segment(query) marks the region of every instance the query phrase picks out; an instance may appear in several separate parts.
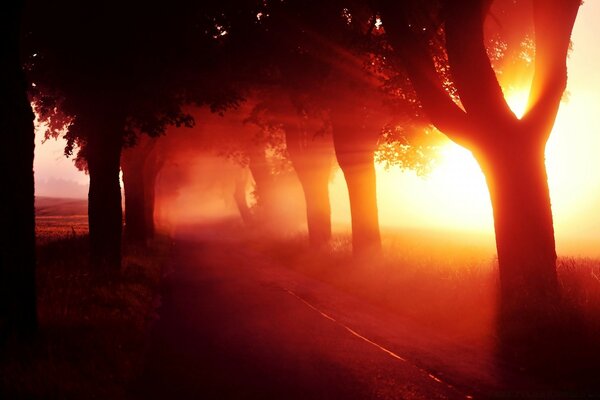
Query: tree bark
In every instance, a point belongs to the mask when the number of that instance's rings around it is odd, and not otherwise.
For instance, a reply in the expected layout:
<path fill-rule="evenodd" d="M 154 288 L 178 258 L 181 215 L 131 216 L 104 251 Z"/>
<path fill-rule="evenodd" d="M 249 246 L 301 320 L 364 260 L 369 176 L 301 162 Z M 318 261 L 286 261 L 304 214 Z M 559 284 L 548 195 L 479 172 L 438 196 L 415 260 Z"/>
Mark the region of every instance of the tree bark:
<path fill-rule="evenodd" d="M 345 152 L 336 150 L 337 160 L 343 172 L 347 184 L 351 210 L 352 238 L 353 253 L 358 256 L 381 253 L 381 246 L 376 189 L 376 175 L 374 165 L 374 152 Z"/>
<path fill-rule="evenodd" d="M 286 144 L 289 156 L 303 189 L 305 199 L 309 242 L 311 247 L 319 248 L 328 244 L 331 238 L 331 209 L 329 195 L 329 181 L 331 172 L 332 160 L 330 150 L 324 140 L 320 140 L 310 137 L 310 132 L 303 131 L 300 126 L 293 124 L 286 124 L 285 128 L 286 138 Z"/>
<path fill-rule="evenodd" d="M 263 218 L 265 213 L 275 202 L 274 194 L 275 188 L 274 178 L 272 173 L 263 148 L 262 147 L 258 147 L 250 151 L 249 158 L 249 169 L 255 182 L 255 188 L 254 192 L 256 197 L 259 213 Z"/>
<path fill-rule="evenodd" d="M 376 174 L 374 166 L 374 154 L 381 126 L 375 118 L 371 120 L 363 115 L 365 111 L 358 107 L 352 107 L 348 109 L 339 109 L 336 113 L 332 113 L 333 140 L 336 158 L 345 178 L 348 190 L 351 212 L 352 238 L 353 254 L 359 256 L 377 254 L 381 253 L 381 242 L 378 213 L 376 183 Z"/>
<path fill-rule="evenodd" d="M 119 176 L 120 168 L 120 158 L 122 146 L 122 137 L 121 133 L 123 126 L 120 118 L 113 122 L 100 120 L 100 118 L 95 118 L 98 124 L 90 132 L 86 151 L 90 181 L 88 200 L 88 210 L 91 263 L 99 272 L 117 273 L 121 266 L 122 215 L 121 200 L 121 192 Z"/>
<path fill-rule="evenodd" d="M 246 186 L 248 179 L 248 170 L 244 168 L 240 168 L 239 173 L 235 176 L 234 183 L 234 190 L 233 197 L 243 222 L 247 226 L 251 226 L 253 221 L 252 214 L 248 205 L 246 197 Z"/>
<path fill-rule="evenodd" d="M 501 308 L 509 311 L 517 307 L 523 309 L 530 307 L 534 309 L 555 304 L 558 297 L 558 284 L 556 270 L 556 256 L 552 212 L 545 163 L 544 144 L 513 143 L 510 147 L 496 147 L 476 156 L 486 177 L 493 209 L 500 278 Z"/>
<path fill-rule="evenodd" d="M 319 248 L 327 245 L 331 238 L 331 211 L 329 197 L 329 176 L 330 168 L 317 168 L 301 171 L 301 166 L 300 170 L 296 168 L 304 193 L 306 204 L 307 223 L 309 236 L 309 242 L 312 247 Z"/>
<path fill-rule="evenodd" d="M 145 209 L 145 192 L 143 164 L 143 160 L 132 159 L 124 155 L 121 162 L 121 167 L 123 174 L 123 179 L 125 202 L 125 218 L 124 235 L 126 240 L 132 243 L 139 244 L 144 244 L 147 238 L 147 231 Z"/>
<path fill-rule="evenodd" d="M 154 218 L 155 210 L 156 188 L 156 182 L 160 171 L 164 164 L 164 157 L 161 157 L 155 144 L 146 161 L 144 171 L 144 185 L 146 189 L 145 193 L 146 197 L 145 208 L 145 219 L 147 234 L 148 239 L 153 239 L 156 231 Z"/>
<path fill-rule="evenodd" d="M 21 66 L 19 50 L 20 23 L 23 3 L 18 1 L 5 5 L 0 24 L 0 53 L 3 59 L 0 68 L 0 133 L 3 139 L 0 148 L 0 169 L 2 176 L 2 183 L 5 189 L 0 197 L 0 219 L 4 225 L 0 235 L 0 333 L 4 338 L 8 335 L 15 334 L 22 339 L 34 334 L 37 329 L 37 319 L 35 277 L 35 235 L 34 180 L 33 167 L 35 140 L 33 120 L 34 116 L 27 95 L 27 83 Z"/>
<path fill-rule="evenodd" d="M 145 245 L 148 239 L 152 238 L 154 231 L 153 215 L 154 211 L 154 190 L 156 177 L 158 170 L 154 148 L 156 141 L 142 135 L 135 147 L 124 149 L 121 159 L 121 167 L 123 175 L 125 202 L 125 238 L 132 243 Z"/>

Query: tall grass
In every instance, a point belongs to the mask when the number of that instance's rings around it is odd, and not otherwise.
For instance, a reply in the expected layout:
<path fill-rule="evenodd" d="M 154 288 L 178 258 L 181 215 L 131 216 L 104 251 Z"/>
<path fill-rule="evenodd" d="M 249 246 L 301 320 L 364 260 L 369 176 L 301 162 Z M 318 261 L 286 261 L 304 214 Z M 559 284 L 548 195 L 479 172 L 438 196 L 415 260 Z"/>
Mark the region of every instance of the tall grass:
<path fill-rule="evenodd" d="M 263 249 L 276 263 L 332 285 L 364 300 L 423 325 L 456 340 L 475 345 L 479 343 L 497 351 L 501 362 L 520 373 L 527 370 L 546 383 L 555 383 L 572 391 L 580 383 L 586 387 L 599 387 L 600 383 L 593 375 L 600 369 L 600 260 L 586 258 L 560 257 L 557 264 L 562 294 L 562 303 L 542 325 L 530 318 L 517 319 L 506 321 L 498 318 L 498 271 L 493 249 L 487 251 L 476 245 L 464 245 L 459 238 L 437 241 L 424 233 L 420 235 L 413 232 L 411 237 L 385 236 L 383 257 L 352 258 L 349 236 L 336 236 L 328 248 L 316 251 L 307 247 L 305 237 L 269 245 Z M 525 333 L 515 341 L 505 335 L 507 331 Z"/>
<path fill-rule="evenodd" d="M 67 234 L 53 240 L 42 240 L 38 250 L 37 291 L 40 334 L 33 346 L 12 342 L 4 349 L 0 366 L 0 398 L 37 398 L 118 399 L 127 397 L 127 385 L 140 368 L 145 336 L 150 322 L 155 316 L 158 287 L 162 265 L 169 249 L 168 239 L 159 238 L 148 251 L 126 246 L 121 275 L 113 280 L 98 279 L 88 265 L 88 243 L 87 236 Z"/>
<path fill-rule="evenodd" d="M 476 329 L 489 328 L 494 317 L 497 281 L 496 272 L 497 266 L 492 254 L 482 257 L 470 253 L 466 248 L 452 255 L 438 248 L 423 245 L 421 241 L 413 239 L 413 246 L 398 236 L 386 237 L 383 256 L 358 259 L 351 256 L 350 236 L 338 235 L 332 241 L 330 247 L 317 252 L 307 246 L 304 237 L 265 246 L 264 252 L 279 264 L 335 286 L 358 297 L 435 329 L 444 329 L 450 334 L 473 336 Z"/>

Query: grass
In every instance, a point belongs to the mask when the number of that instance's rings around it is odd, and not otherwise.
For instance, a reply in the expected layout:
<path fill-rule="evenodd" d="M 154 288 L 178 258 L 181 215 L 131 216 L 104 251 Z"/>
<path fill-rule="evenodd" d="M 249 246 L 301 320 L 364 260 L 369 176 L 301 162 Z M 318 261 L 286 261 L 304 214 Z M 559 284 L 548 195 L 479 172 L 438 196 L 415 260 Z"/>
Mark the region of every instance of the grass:
<path fill-rule="evenodd" d="M 0 363 L 0 398 L 103 398 L 118 399 L 127 398 L 128 384 L 137 374 L 141 365 L 145 337 L 150 322 L 155 318 L 156 296 L 162 266 L 169 249 L 167 238 L 160 238 L 149 251 L 126 247 L 122 275 L 111 282 L 94 280 L 87 261 L 86 225 L 76 225 L 78 216 L 57 217 L 45 216 L 38 220 L 39 246 L 38 288 L 41 335 L 33 347 L 23 347 L 16 343 L 5 354 L 4 362 Z M 242 234 L 242 239 L 255 248 L 268 260 L 330 284 L 344 291 L 465 343 L 501 346 L 496 319 L 497 264 L 492 249 L 462 237 L 410 231 L 384 234 L 384 253 L 382 257 L 359 259 L 352 258 L 349 235 L 337 235 L 328 248 L 316 252 L 309 248 L 304 237 L 289 237 L 276 241 L 254 233 Z M 563 312 L 569 326 L 554 344 L 543 348 L 551 358 L 540 359 L 556 368 L 550 381 L 567 381 L 566 388 L 573 390 L 574 375 L 587 368 L 590 379 L 595 381 L 594 373 L 600 368 L 600 260 L 581 258 L 559 258 L 558 269 L 563 295 Z"/>
<path fill-rule="evenodd" d="M 562 304 L 548 320 L 542 319 L 539 325 L 533 318 L 509 321 L 498 320 L 497 305 L 498 273 L 493 251 L 486 251 L 477 245 L 471 249 L 459 238 L 433 238 L 427 233 L 409 232 L 404 238 L 402 233 L 384 236 L 384 253 L 382 257 L 356 259 L 351 256 L 350 236 L 336 236 L 328 249 L 316 252 L 308 247 L 305 237 L 268 245 L 255 243 L 277 263 L 332 285 L 364 300 L 439 332 L 456 341 L 494 351 L 498 360 L 503 366 L 519 375 L 527 374 L 535 380 L 568 393 L 589 390 L 599 393 L 600 383 L 595 375 L 600 368 L 600 260 L 586 258 L 560 257 L 557 266 L 562 292 Z M 505 330 L 526 333 L 516 339 L 505 335 Z"/>
<path fill-rule="evenodd" d="M 352 258 L 349 235 L 335 236 L 329 248 L 316 252 L 308 248 L 303 237 L 265 246 L 264 251 L 277 263 L 333 285 L 358 297 L 435 329 L 443 329 L 448 333 L 473 337 L 478 334 L 477 329 L 491 326 L 494 315 L 496 296 L 496 264 L 494 258 L 476 258 L 466 249 L 459 254 L 450 255 L 446 250 L 434 246 L 404 246 L 411 241 L 422 243 L 414 238 L 408 240 L 397 234 L 385 238 L 383 257 L 360 259 Z"/>
<path fill-rule="evenodd" d="M 38 219 L 38 232 L 39 236 L 37 281 L 40 333 L 33 346 L 12 343 L 5 349 L 0 366 L 0 398 L 21 399 L 118 399 L 127 398 L 128 385 L 141 368 L 145 339 L 150 323 L 156 316 L 158 286 L 160 281 L 161 269 L 169 250 L 169 241 L 165 238 L 158 238 L 149 249 L 125 247 L 122 274 L 111 281 L 95 279 L 87 260 L 87 235 L 74 234 L 69 225 L 73 222 L 70 217 L 61 219 L 57 216 L 53 222 L 59 227 L 44 225 L 45 220 Z"/>

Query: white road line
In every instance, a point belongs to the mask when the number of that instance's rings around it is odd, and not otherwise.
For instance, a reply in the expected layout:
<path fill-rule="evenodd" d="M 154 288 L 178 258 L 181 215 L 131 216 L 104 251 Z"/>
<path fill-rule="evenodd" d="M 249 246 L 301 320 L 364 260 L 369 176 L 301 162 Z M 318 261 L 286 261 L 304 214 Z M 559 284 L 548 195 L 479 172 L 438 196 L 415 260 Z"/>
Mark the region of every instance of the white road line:
<path fill-rule="evenodd" d="M 318 313 L 325 318 L 341 326 L 351 334 L 356 337 L 368 343 L 396 359 L 410 364 L 425 374 L 434 381 L 447 386 L 447 387 L 460 393 L 461 391 L 452 385 L 442 380 L 428 371 L 410 362 L 406 359 L 397 354 L 362 335 L 346 325 L 321 310 L 291 290 L 284 288 L 287 293 L 295 297 L 307 306 Z M 466 399 L 473 399 L 473 396 L 465 394 L 464 395 Z"/>

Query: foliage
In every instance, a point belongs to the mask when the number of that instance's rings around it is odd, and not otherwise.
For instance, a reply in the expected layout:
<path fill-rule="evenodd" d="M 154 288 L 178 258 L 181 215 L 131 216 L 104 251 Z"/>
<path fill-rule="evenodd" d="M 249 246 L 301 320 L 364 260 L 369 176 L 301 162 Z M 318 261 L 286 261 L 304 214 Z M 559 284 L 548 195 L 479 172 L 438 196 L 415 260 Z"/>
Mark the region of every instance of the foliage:
<path fill-rule="evenodd" d="M 208 104 L 217 112 L 236 104 L 240 96 L 229 88 L 226 81 L 219 79 L 219 69 L 213 61 L 219 59 L 214 53 L 218 51 L 219 43 L 209 36 L 207 28 L 213 24 L 207 10 L 193 2 L 179 1 L 172 3 L 168 13 L 160 6 L 142 2 L 104 2 L 95 6 L 93 12 L 78 2 L 66 0 L 51 3 L 29 0 L 26 15 L 27 33 L 24 37 L 24 64 L 32 83 L 31 95 L 40 119 L 48 126 L 47 136 L 64 136 L 67 141 L 66 155 L 71 155 L 75 146 L 84 147 L 91 132 L 88 124 L 79 121 L 92 113 L 101 114 L 104 119 L 122 118 L 123 144 L 135 143 L 135 135 L 140 132 L 155 136 L 163 134 L 169 125 L 193 126 L 193 119 L 181 106 L 188 103 Z"/>
<path fill-rule="evenodd" d="M 426 128 L 418 135 L 406 133 L 408 127 L 400 125 L 393 126 L 387 125 L 381 134 L 378 148 L 375 154 L 375 161 L 383 164 L 385 169 L 389 169 L 396 166 L 402 170 L 412 170 L 419 176 L 426 176 L 434 169 L 439 156 L 439 150 L 446 141 L 440 132 L 433 128 Z"/>

